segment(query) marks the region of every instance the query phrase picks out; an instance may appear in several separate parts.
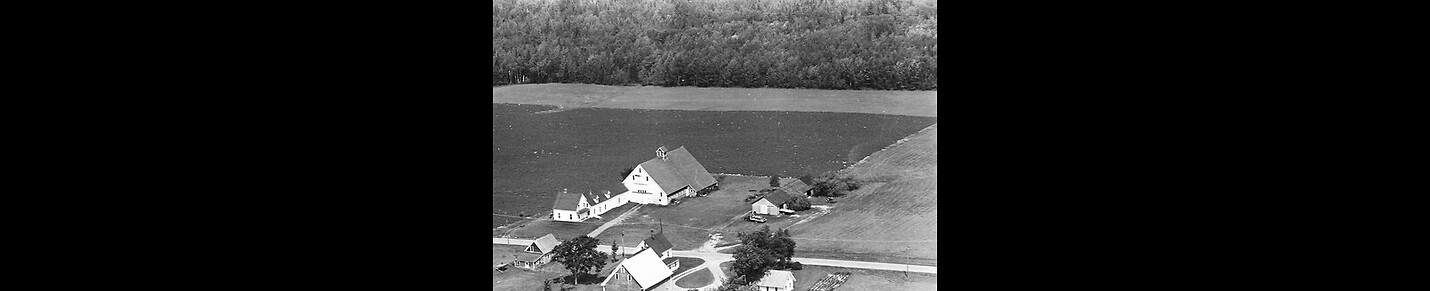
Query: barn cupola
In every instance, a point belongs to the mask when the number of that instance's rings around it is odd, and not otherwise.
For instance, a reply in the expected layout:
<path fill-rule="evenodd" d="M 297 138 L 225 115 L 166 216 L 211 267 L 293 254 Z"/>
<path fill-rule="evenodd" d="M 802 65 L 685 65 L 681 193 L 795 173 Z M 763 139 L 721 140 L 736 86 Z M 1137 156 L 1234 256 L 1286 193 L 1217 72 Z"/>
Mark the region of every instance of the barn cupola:
<path fill-rule="evenodd" d="M 663 160 L 663 161 L 667 159 L 667 151 L 665 147 L 661 146 L 656 150 L 656 154 L 659 159 Z"/>

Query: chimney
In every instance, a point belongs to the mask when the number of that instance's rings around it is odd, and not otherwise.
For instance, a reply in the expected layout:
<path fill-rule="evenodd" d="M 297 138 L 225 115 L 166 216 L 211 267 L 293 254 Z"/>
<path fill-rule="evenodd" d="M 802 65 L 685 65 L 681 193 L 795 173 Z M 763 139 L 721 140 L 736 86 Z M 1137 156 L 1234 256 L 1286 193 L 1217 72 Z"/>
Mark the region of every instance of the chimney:
<path fill-rule="evenodd" d="M 657 157 L 664 161 L 667 157 L 666 153 L 667 151 L 665 147 L 661 145 L 656 151 L 656 153 Z"/>

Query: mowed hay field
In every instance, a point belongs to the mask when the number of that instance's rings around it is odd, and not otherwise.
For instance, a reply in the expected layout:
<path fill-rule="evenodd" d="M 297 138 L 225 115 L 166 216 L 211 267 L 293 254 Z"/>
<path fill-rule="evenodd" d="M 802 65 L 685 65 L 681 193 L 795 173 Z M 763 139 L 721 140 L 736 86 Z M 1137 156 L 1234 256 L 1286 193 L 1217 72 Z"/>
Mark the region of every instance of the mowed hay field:
<path fill-rule="evenodd" d="M 808 239 L 797 239 L 797 256 L 806 257 L 916 264 L 923 265 L 937 265 L 937 234 L 938 230 L 937 195 L 937 124 L 909 137 L 906 141 L 870 155 L 866 161 L 841 171 L 867 183 L 865 187 L 841 199 L 831 212 L 817 219 L 790 227 L 789 231 L 795 237 Z M 894 242 L 890 241 L 925 241 L 921 242 Z"/>
<path fill-rule="evenodd" d="M 622 170 L 653 158 L 657 147 L 686 147 L 711 173 L 733 173 L 751 175 L 777 175 L 790 177 L 841 169 L 909 134 L 936 122 L 937 118 L 853 113 L 745 111 L 701 111 L 586 108 L 552 112 L 553 106 L 493 104 L 492 187 L 493 211 L 500 215 L 537 214 L 549 213 L 558 190 L 624 192 Z M 510 221 L 509 217 L 493 216 L 493 228 Z"/>
<path fill-rule="evenodd" d="M 502 103 L 550 105 L 566 108 L 595 107 L 602 108 L 699 110 L 704 111 L 780 111 L 865 113 L 937 117 L 937 91 L 824 90 L 804 89 L 666 87 L 642 86 L 616 86 L 581 84 L 528 84 L 493 87 L 493 103 Z"/>

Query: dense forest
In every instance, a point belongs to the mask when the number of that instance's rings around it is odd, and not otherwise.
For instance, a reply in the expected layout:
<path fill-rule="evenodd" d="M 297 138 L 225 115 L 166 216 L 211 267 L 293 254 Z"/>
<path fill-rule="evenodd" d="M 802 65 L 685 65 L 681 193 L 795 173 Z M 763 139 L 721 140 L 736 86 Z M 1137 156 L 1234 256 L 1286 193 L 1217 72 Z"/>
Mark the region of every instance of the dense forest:
<path fill-rule="evenodd" d="M 934 0 L 494 0 L 493 5 L 493 85 L 540 83 L 640 84 L 666 86 L 910 90 L 937 90 L 937 6 Z"/>

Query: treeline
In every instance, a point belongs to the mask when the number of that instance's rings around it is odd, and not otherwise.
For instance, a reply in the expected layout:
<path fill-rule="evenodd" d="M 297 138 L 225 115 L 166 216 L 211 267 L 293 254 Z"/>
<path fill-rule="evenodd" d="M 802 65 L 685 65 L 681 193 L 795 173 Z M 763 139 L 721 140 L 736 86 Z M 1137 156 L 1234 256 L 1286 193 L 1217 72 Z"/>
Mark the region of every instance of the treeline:
<path fill-rule="evenodd" d="M 562 83 L 635 84 L 670 86 L 909 90 L 937 90 L 937 3 L 931 0 L 525 0 L 496 0 L 493 4 L 493 85 L 558 82 Z"/>

